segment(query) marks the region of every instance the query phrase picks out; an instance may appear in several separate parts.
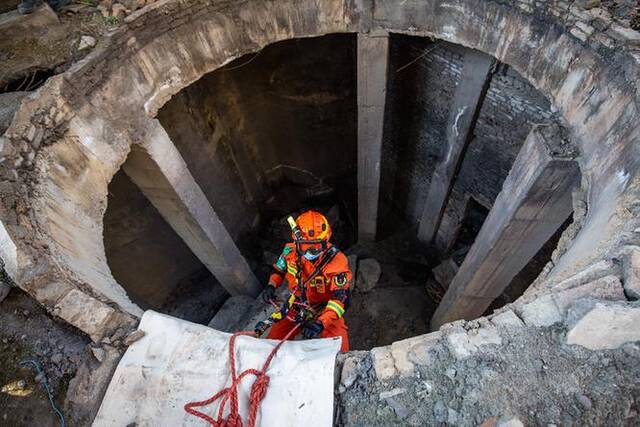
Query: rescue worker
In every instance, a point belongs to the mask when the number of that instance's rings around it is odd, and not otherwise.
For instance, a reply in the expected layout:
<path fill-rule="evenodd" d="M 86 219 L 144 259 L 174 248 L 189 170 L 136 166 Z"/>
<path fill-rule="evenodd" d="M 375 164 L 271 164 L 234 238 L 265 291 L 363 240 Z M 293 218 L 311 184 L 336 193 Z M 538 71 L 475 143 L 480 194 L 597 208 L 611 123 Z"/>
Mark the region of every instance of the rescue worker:
<path fill-rule="evenodd" d="M 256 324 L 256 332 L 259 336 L 272 324 L 268 337 L 272 339 L 284 339 L 293 328 L 300 324 L 303 337 L 308 339 L 319 337 L 342 337 L 341 351 L 348 351 L 349 347 L 347 328 L 343 316 L 348 307 L 353 278 L 346 256 L 330 243 L 331 229 L 325 216 L 315 211 L 308 211 L 301 214 L 295 221 L 290 217 L 289 222 L 292 229 L 294 242 L 286 244 L 281 255 L 274 266 L 274 271 L 263 294 L 264 302 L 274 302 L 276 289 L 283 285 L 288 286 L 291 295 L 278 311 L 272 314 L 268 321 Z"/>

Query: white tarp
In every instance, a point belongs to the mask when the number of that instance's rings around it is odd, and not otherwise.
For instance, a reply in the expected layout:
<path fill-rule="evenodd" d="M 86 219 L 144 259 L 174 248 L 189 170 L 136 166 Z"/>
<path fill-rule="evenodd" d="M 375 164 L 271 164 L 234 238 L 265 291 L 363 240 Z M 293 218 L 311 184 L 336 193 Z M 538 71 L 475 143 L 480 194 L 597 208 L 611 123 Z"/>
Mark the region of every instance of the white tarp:
<path fill-rule="evenodd" d="M 139 328 L 147 335 L 130 346 L 120 362 L 113 377 L 94 423 L 93 427 L 112 426 L 205 426 L 206 421 L 184 412 L 185 403 L 204 400 L 230 384 L 230 370 L 228 356 L 229 334 L 147 310 L 143 316 Z M 287 342 L 281 347 L 267 372 L 270 378 L 269 388 L 261 406 L 256 424 L 261 427 L 310 426 L 332 426 L 333 416 L 334 362 L 340 347 L 340 338 Z M 261 369 L 266 358 L 278 341 L 243 337 L 236 339 L 237 372 L 241 372 L 248 368 Z M 248 406 L 248 394 L 255 377 L 251 375 L 244 379 L 240 387 L 240 413 L 246 422 Z M 217 419 L 218 401 L 209 406 L 198 409 Z"/>

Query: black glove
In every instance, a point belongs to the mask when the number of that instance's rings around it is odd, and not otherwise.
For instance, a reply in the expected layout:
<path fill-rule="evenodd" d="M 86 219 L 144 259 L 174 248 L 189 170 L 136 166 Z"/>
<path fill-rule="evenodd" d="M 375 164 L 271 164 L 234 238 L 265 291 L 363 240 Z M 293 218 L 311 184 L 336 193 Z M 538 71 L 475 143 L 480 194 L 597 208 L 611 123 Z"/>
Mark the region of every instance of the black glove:
<path fill-rule="evenodd" d="M 273 300 L 275 300 L 275 294 L 276 290 L 274 286 L 269 284 L 265 288 L 262 294 L 262 299 L 265 303 L 269 303 Z"/>
<path fill-rule="evenodd" d="M 304 338 L 309 339 L 316 338 L 323 331 L 324 325 L 319 321 L 313 321 L 315 322 L 306 323 L 303 328 L 303 332 L 302 333 Z"/>
<path fill-rule="evenodd" d="M 261 337 L 269 327 L 270 323 L 263 321 L 261 321 L 256 324 L 254 328 L 254 332 L 255 332 L 257 337 Z"/>

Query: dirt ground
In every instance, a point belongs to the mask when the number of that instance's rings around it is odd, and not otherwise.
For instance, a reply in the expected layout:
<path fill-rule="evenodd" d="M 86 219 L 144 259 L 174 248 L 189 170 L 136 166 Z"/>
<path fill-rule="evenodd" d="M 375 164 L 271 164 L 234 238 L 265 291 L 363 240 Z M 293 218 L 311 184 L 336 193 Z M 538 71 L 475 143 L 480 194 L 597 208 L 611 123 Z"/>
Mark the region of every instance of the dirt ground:
<path fill-rule="evenodd" d="M 55 320 L 42 309 L 34 300 L 15 287 L 6 299 L 0 303 L 0 387 L 16 380 L 24 380 L 27 384 L 27 389 L 33 389 L 32 393 L 24 397 L 11 396 L 5 393 L 0 393 L 0 425 L 13 426 L 60 426 L 58 417 L 54 414 L 43 386 L 36 378 L 36 369 L 20 367 L 20 362 L 28 358 L 32 358 L 38 361 L 44 369 L 50 385 L 56 405 L 62 409 L 69 382 L 75 374 L 78 366 L 87 358 L 91 356 L 85 351 L 90 340 L 74 329 L 60 321 Z"/>
<path fill-rule="evenodd" d="M 640 346 L 636 343 L 629 343 L 616 350 L 590 351 L 582 347 L 564 345 L 564 329 L 558 328 L 528 328 L 501 330 L 502 344 L 488 346 L 485 350 L 465 359 L 458 360 L 449 351 L 447 345 L 440 345 L 430 357 L 431 365 L 420 367 L 412 377 L 391 379 L 387 384 L 376 380 L 369 352 L 364 354 L 357 366 L 358 380 L 343 392 L 336 395 L 337 425 L 352 426 L 439 425 L 486 426 L 516 418 L 526 426 L 588 426 L 595 425 L 618 426 L 637 426 L 640 407 Z"/>

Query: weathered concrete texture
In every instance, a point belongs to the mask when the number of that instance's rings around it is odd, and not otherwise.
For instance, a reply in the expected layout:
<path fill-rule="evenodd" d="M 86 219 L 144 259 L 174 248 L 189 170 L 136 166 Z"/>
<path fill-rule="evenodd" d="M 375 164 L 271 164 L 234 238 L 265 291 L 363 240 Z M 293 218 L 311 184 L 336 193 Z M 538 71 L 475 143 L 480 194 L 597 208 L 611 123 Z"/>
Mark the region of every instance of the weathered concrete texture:
<path fill-rule="evenodd" d="M 117 324 L 116 310 L 101 302 L 75 289 L 65 295 L 54 308 L 54 314 L 55 314 L 76 327 L 90 335 L 93 341 L 99 341 L 108 331 L 112 331 Z"/>
<path fill-rule="evenodd" d="M 433 239 L 438 228 L 444 207 L 451 188 L 453 179 L 473 131 L 473 127 L 494 66 L 494 59 L 480 52 L 470 50 L 465 52 L 462 74 L 455 93 L 446 129 L 446 147 L 444 156 L 437 165 L 432 176 L 428 193 L 418 232 L 418 238 L 425 243 L 430 243 Z"/>
<path fill-rule="evenodd" d="M 358 72 L 358 173 L 358 234 L 360 239 L 367 240 L 375 240 L 377 229 L 378 210 L 384 116 L 387 87 L 387 78 L 389 39 L 388 34 L 378 35 L 358 34 L 357 68 Z"/>
<path fill-rule="evenodd" d="M 183 239 L 199 259 L 205 264 L 220 283 L 232 295 L 257 295 L 260 289 L 260 285 L 200 188 L 193 178 L 180 154 L 158 122 L 154 121 L 151 125 L 150 133 L 143 146 L 132 151 L 128 161 L 123 167 L 126 172 L 165 219 Z"/>
<path fill-rule="evenodd" d="M 502 190 L 480 232 L 432 319 L 432 327 L 436 328 L 447 322 L 462 318 L 470 319 L 481 315 L 491 303 L 509 284 L 513 278 L 529 261 L 555 232 L 572 212 L 571 191 L 578 181 L 579 175 L 578 165 L 571 157 L 559 156 L 550 151 L 537 131 L 532 131 L 516 160 Z"/>
<path fill-rule="evenodd" d="M 563 320 L 567 314 L 567 310 L 576 301 L 582 298 L 593 297 L 605 300 L 625 300 L 622 286 L 619 279 L 615 276 L 606 276 L 606 277 L 584 284 L 542 296 L 528 303 L 520 305 L 516 304 L 515 309 L 525 323 L 530 326 L 536 326 L 541 327 L 550 326 Z"/>
<path fill-rule="evenodd" d="M 30 76 L 38 70 L 52 68 L 66 61 L 70 55 L 70 50 L 67 44 L 67 29 L 60 21 L 58 16 L 45 1 L 33 13 L 26 15 L 21 15 L 16 10 L 0 15 L 0 33 L 4 36 L 0 40 L 0 52 L 11 52 L 11 55 L 3 56 L 3 70 L 0 76 L 0 86 L 19 78 L 25 81 L 20 90 L 24 90 L 29 86 Z"/>
<path fill-rule="evenodd" d="M 155 208 L 123 171 L 119 171 L 114 177 L 109 185 L 109 196 L 107 209 L 104 218 L 104 243 L 106 255 L 111 272 L 120 285 L 124 287 L 131 299 L 144 308 L 150 308 L 160 311 L 163 305 L 182 280 L 186 279 L 205 267 L 166 222 Z"/>
<path fill-rule="evenodd" d="M 14 92 L 4 93 L 0 94 L 0 134 L 4 133 L 9 126 L 12 120 L 15 113 L 19 107 L 22 99 L 30 93 L 22 91 L 23 92 Z"/>
<path fill-rule="evenodd" d="M 631 305 L 627 303 L 598 303 L 575 323 L 567 333 L 567 344 L 574 345 L 579 345 L 592 350 L 615 349 L 626 343 L 640 341 L 640 329 L 637 327 L 640 321 L 640 308 L 637 304 Z"/>
<path fill-rule="evenodd" d="M 624 270 L 623 269 L 624 275 L 623 279 L 624 281 L 624 289 L 627 296 L 631 299 L 635 300 L 640 299 L 640 249 L 632 249 L 627 255 L 623 262 Z"/>
<path fill-rule="evenodd" d="M 44 290 L 56 297 L 37 296 L 50 307 L 71 287 L 83 287 L 126 311 L 137 312 L 108 272 L 101 244 L 101 220 L 108 183 L 125 159 L 132 142 L 137 140 L 145 122 L 142 111 L 153 117 L 169 97 L 211 71 L 241 55 L 283 39 L 339 32 L 381 30 L 433 36 L 482 51 L 513 67 L 555 105 L 572 130 L 583 156 L 585 182 L 589 184 L 589 211 L 582 228 L 550 276 L 568 275 L 612 254 L 639 225 L 636 203 L 640 193 L 638 128 L 638 54 L 633 40 L 614 28 L 610 18 L 596 8 L 586 11 L 562 1 L 484 2 L 481 8 L 472 0 L 414 0 L 370 3 L 333 0 L 300 0 L 229 2 L 196 2 L 185 8 L 183 2 L 168 0 L 127 17 L 126 23 L 87 58 L 60 77 L 50 79 L 35 98 L 23 103 L 3 139 L 1 219 L 11 247 L 16 283 L 34 295 Z"/>
<path fill-rule="evenodd" d="M 484 318 L 469 322 L 460 321 L 443 328 L 437 332 L 397 342 L 390 346 L 374 348 L 370 353 L 358 352 L 337 359 L 338 368 L 342 367 L 342 377 L 337 379 L 337 425 L 432 425 L 442 423 L 457 425 L 503 425 L 596 424 L 600 423 L 631 424 L 636 416 L 633 398 L 638 389 L 640 347 L 630 341 L 639 340 L 634 328 L 624 328 L 600 337 L 604 346 L 596 352 L 579 345 L 566 345 L 584 324 L 605 307 L 627 307 L 624 317 L 604 316 L 597 319 L 608 328 L 621 325 L 637 314 L 635 304 L 606 302 L 590 299 L 580 299 L 571 310 L 577 310 L 578 315 L 569 315 L 569 323 L 540 328 L 526 327 L 510 307 L 488 321 Z"/>

